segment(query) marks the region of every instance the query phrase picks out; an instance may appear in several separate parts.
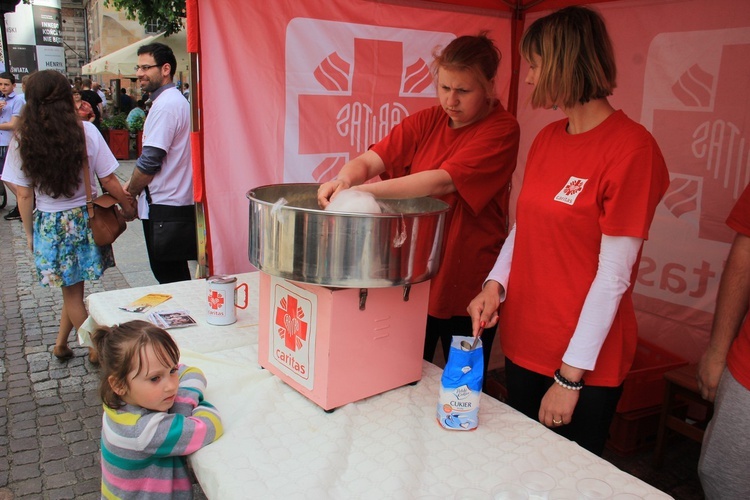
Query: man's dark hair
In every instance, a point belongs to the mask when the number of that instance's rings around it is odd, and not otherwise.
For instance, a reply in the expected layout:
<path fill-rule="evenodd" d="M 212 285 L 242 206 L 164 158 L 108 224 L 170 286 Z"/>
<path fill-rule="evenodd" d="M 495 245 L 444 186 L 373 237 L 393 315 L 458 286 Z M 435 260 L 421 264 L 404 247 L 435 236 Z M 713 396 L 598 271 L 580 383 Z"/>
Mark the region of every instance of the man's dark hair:
<path fill-rule="evenodd" d="M 121 93 L 122 94 L 127 94 L 127 89 L 123 87 L 123 89 L 122 87 L 120 91 Z"/>
<path fill-rule="evenodd" d="M 174 77 L 176 70 L 176 58 L 171 48 L 165 44 L 159 43 L 153 43 L 139 47 L 136 55 L 148 54 L 152 55 L 157 65 L 170 64 L 170 77 Z"/>
<path fill-rule="evenodd" d="M 8 72 L 3 72 L 1 73 L 0 74 L 0 79 L 5 79 L 10 80 L 11 84 L 15 85 L 16 81 L 15 77 L 12 73 Z"/>

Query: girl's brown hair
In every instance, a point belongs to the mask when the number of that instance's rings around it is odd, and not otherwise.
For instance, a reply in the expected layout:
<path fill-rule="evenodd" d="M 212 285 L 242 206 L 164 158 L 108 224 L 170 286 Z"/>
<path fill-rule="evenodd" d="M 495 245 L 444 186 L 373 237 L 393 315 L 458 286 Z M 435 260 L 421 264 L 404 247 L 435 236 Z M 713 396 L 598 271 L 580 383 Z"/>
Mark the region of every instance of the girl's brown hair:
<path fill-rule="evenodd" d="M 100 327 L 92 336 L 92 340 L 99 355 L 100 367 L 100 396 L 104 404 L 113 409 L 119 408 L 125 404 L 120 396 L 114 391 L 112 386 L 127 387 L 127 376 L 135 367 L 138 374 L 143 366 L 142 356 L 143 350 L 147 345 L 152 345 L 159 361 L 166 366 L 176 365 L 179 361 L 180 354 L 179 349 L 168 332 L 146 321 L 134 320 L 112 327 Z"/>
<path fill-rule="evenodd" d="M 476 36 L 460 36 L 449 43 L 442 51 L 433 53 L 434 59 L 431 67 L 434 77 L 437 78 L 439 68 L 457 71 L 467 71 L 472 72 L 485 89 L 489 96 L 494 96 L 494 81 L 501 59 L 501 55 L 499 50 L 488 36 L 488 31 L 482 31 Z"/>
<path fill-rule="evenodd" d="M 616 85 L 616 67 L 612 45 L 603 20 L 599 14 L 588 8 L 575 6 L 559 10 L 532 23 L 523 35 L 520 45 L 520 52 L 527 61 L 532 62 L 534 54 L 542 58 L 539 78 L 531 97 L 531 103 L 534 108 L 547 106 L 553 104 L 569 108 L 581 103 L 611 95 Z"/>

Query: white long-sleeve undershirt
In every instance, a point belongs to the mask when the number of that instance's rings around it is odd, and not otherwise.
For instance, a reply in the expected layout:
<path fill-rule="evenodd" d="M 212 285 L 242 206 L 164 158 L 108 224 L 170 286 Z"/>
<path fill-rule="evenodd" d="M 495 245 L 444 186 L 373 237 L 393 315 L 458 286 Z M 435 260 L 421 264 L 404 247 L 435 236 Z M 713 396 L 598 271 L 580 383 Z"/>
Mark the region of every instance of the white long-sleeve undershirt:
<path fill-rule="evenodd" d="M 611 327 L 622 297 L 629 287 L 632 270 L 643 242 L 642 238 L 602 235 L 597 272 L 584 302 L 577 325 L 562 360 L 566 364 L 580 369 L 593 370 L 602 346 Z M 486 280 L 495 280 L 503 286 L 500 299 L 504 302 L 510 273 L 516 228 L 514 224 L 502 248 L 500 254 Z"/>

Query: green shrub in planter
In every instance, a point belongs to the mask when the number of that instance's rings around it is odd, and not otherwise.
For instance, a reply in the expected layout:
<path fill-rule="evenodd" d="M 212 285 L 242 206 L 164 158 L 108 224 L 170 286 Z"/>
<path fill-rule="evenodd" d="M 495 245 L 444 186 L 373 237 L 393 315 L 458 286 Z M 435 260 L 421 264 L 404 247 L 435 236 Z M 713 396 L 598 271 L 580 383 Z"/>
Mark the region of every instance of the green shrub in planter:
<path fill-rule="evenodd" d="M 126 117 L 125 113 L 119 113 L 107 118 L 102 121 L 102 127 L 112 130 L 127 130 L 128 128 Z"/>

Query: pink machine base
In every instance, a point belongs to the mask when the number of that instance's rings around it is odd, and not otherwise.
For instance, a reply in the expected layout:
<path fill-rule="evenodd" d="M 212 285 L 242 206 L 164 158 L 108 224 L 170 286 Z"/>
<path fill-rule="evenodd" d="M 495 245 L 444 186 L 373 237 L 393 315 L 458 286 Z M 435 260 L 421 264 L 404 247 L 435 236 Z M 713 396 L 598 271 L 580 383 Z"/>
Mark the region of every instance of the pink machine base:
<path fill-rule="evenodd" d="M 429 290 L 429 281 L 411 285 L 408 302 L 403 300 L 404 287 L 370 288 L 366 290 L 367 295 L 364 310 L 360 310 L 360 289 L 344 288 L 330 288 L 275 278 L 260 272 L 259 327 L 258 352 L 261 365 L 303 395 L 327 411 L 399 387 L 419 381 L 422 374 L 422 359 Z M 298 303 L 295 291 L 301 290 L 316 297 L 317 307 L 293 321 L 280 307 Z M 296 331 L 303 333 L 298 340 L 284 344 L 285 328 L 295 321 Z M 312 347 L 306 358 L 308 365 L 300 369 L 300 363 L 291 360 L 304 349 L 306 341 Z M 315 303 L 300 299 L 299 303 Z M 311 320 L 300 329 L 299 324 Z"/>

